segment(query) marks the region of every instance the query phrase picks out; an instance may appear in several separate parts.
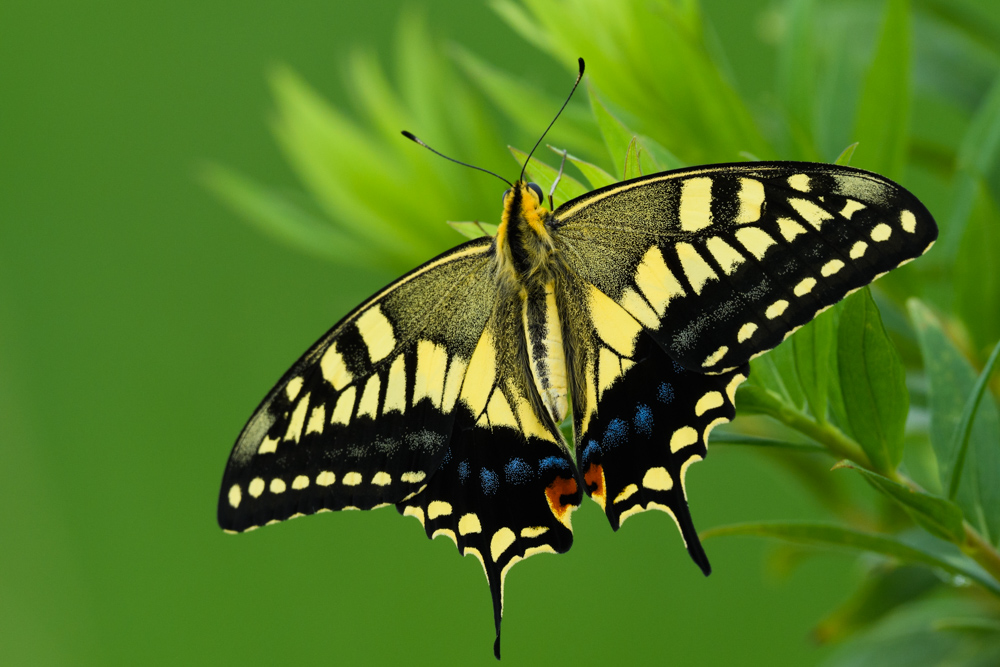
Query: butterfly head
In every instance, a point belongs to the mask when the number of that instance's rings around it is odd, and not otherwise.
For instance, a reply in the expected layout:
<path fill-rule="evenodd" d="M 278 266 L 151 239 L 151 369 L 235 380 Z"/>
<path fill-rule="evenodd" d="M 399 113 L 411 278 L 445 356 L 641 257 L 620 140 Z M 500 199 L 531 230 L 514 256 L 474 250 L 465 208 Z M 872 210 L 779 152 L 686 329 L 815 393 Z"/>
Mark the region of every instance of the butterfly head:
<path fill-rule="evenodd" d="M 496 238 L 497 255 L 504 273 L 519 282 L 545 268 L 551 261 L 554 244 L 546 224 L 552 214 L 544 205 L 544 198 L 541 188 L 536 184 L 518 180 L 503 196 L 503 210 Z"/>

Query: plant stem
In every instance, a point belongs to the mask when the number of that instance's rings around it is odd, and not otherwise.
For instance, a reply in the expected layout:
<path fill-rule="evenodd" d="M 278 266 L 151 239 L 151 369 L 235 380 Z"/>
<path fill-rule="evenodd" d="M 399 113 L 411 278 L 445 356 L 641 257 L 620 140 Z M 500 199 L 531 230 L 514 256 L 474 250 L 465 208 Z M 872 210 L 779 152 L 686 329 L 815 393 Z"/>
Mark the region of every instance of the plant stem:
<path fill-rule="evenodd" d="M 819 423 L 810 416 L 788 405 L 769 392 L 766 400 L 760 401 L 757 405 L 759 410 L 819 443 L 837 458 L 847 459 L 874 472 L 871 462 L 859 444 L 828 422 Z M 1000 583 L 1000 552 L 988 541 L 967 521 L 963 521 L 964 541 L 956 545 Z M 919 485 L 907 476 L 894 469 L 884 474 L 892 480 L 918 491 L 924 491 Z"/>

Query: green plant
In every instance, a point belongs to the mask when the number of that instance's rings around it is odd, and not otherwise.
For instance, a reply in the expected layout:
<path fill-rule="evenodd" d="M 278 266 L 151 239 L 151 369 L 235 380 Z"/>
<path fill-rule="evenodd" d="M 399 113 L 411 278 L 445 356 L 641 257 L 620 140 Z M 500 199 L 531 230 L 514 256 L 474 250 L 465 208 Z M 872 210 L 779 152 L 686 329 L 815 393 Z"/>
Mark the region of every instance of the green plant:
<path fill-rule="evenodd" d="M 761 447 L 796 473 L 836 516 L 835 523 L 759 523 L 713 528 L 702 536 L 761 535 L 804 547 L 864 552 L 868 572 L 858 593 L 817 625 L 817 639 L 844 642 L 833 664 L 988 664 L 1000 658 L 1000 447 L 999 381 L 993 373 L 1000 350 L 1000 203 L 1000 27 L 967 3 L 887 1 L 883 7 L 790 0 L 763 17 L 774 44 L 774 82 L 756 97 L 743 92 L 697 2 L 495 0 L 493 7 L 524 39 L 569 68 L 582 53 L 588 59 L 588 94 L 575 99 L 547 139 L 557 154 L 567 149 L 570 168 L 555 195 L 561 201 L 623 178 L 686 165 L 739 159 L 846 160 L 901 181 L 921 196 L 938 218 L 942 237 L 935 251 L 829 310 L 772 352 L 755 360 L 750 380 L 736 395 L 740 418 L 713 437 L 712 444 Z M 219 166 L 206 169 L 204 182 L 250 221 L 300 249 L 336 261 L 403 271 L 459 240 L 442 222 L 455 210 L 474 211 L 479 221 L 452 225 L 474 236 L 496 215 L 494 183 L 418 152 L 397 136 L 401 128 L 419 129 L 440 151 L 473 156 L 485 167 L 506 172 L 495 148 L 503 143 L 489 107 L 529 138 L 546 125 L 562 91 L 550 95 L 455 46 L 446 55 L 412 15 L 400 22 L 398 90 L 370 54 L 358 54 L 351 60 L 349 82 L 365 124 L 328 105 L 290 70 L 278 68 L 271 76 L 279 110 L 274 130 L 290 162 L 313 196 L 305 205 Z M 526 170 L 547 190 L 557 169 L 536 156 Z M 871 497 L 851 493 L 842 481 L 859 474 L 877 493 Z M 526 151 L 510 148 L 519 166 Z"/>

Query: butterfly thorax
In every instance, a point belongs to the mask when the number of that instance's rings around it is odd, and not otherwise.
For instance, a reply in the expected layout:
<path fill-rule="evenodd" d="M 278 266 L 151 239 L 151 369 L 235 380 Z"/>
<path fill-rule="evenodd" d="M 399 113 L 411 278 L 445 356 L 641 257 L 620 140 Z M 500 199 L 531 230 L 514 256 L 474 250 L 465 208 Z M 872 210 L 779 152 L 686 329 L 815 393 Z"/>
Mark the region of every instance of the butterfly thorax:
<path fill-rule="evenodd" d="M 552 214 L 542 204 L 539 187 L 519 181 L 504 197 L 504 207 L 496 238 L 496 272 L 500 289 L 507 292 L 509 298 L 520 299 L 526 358 L 536 388 L 544 406 L 557 425 L 568 412 L 567 366 L 560 307 L 556 299 L 558 277 L 566 269 L 558 255 L 550 231 L 546 225 Z"/>

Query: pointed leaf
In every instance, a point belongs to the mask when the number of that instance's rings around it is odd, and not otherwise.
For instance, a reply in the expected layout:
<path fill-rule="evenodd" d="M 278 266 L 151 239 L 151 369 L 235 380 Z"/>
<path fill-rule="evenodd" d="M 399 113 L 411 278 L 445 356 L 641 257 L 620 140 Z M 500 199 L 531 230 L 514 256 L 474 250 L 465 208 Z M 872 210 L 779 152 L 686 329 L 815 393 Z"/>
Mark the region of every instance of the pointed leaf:
<path fill-rule="evenodd" d="M 930 428 L 931 443 L 937 458 L 942 488 L 947 490 L 954 475 L 958 454 L 952 437 L 961 420 L 968 399 L 975 387 L 977 374 L 947 337 L 941 324 L 929 309 L 915 298 L 907 303 L 917 333 L 929 386 Z M 1000 452 L 1000 415 L 991 395 L 981 403 L 972 423 L 964 472 L 955 499 L 968 521 L 994 545 L 1000 533 Z"/>
<path fill-rule="evenodd" d="M 935 536 L 957 544 L 963 543 L 965 539 L 962 511 L 958 506 L 946 499 L 926 493 L 913 490 L 878 474 L 857 466 L 847 461 L 840 461 L 833 469 L 847 468 L 855 470 L 867 479 L 874 488 L 903 506 L 916 522 Z"/>
<path fill-rule="evenodd" d="M 772 415 L 777 414 L 784 408 L 785 404 L 779 396 L 769 389 L 759 385 L 744 383 L 737 389 L 735 401 L 739 415 L 767 414 Z"/>
<path fill-rule="evenodd" d="M 863 148 L 858 166 L 896 179 L 900 178 L 904 162 L 911 115 L 911 51 L 912 31 L 909 0 L 888 0 L 874 57 L 866 75 L 855 119 L 855 136 Z"/>
<path fill-rule="evenodd" d="M 987 362 L 966 402 L 960 419 L 953 433 L 949 449 L 957 452 L 956 461 L 948 488 L 948 496 L 951 500 L 956 497 L 965 462 L 973 424 L 989 380 L 995 367 L 1000 351 L 1000 341 L 994 348 Z"/>
<path fill-rule="evenodd" d="M 495 236 L 499 226 L 488 223 L 481 223 L 477 221 L 448 221 L 447 224 L 464 236 L 471 239 L 479 238 L 485 236 Z"/>
<path fill-rule="evenodd" d="M 847 418 L 852 432 L 876 469 L 881 472 L 892 472 L 902 459 L 904 431 L 909 401 L 905 381 L 905 372 L 897 352 L 886 334 L 877 308 L 867 287 L 847 299 L 840 317 L 837 345 L 840 382 Z"/>
<path fill-rule="evenodd" d="M 559 172 L 558 170 L 532 156 L 525 171 L 530 181 L 534 182 L 540 186 L 543 192 L 547 194 L 550 190 Z M 553 195 L 556 206 L 589 192 L 587 188 L 574 178 L 563 173 Z M 527 153 L 513 147 L 508 147 L 515 160 L 522 165 L 528 157 Z"/>
<path fill-rule="evenodd" d="M 577 167 L 588 181 L 592 189 L 597 189 L 618 182 L 614 177 L 602 169 L 571 154 L 567 153 L 567 160 Z M 554 151 L 562 155 L 562 151 L 549 146 Z"/>
<path fill-rule="evenodd" d="M 811 412 L 818 422 L 822 423 L 826 421 L 830 360 L 835 348 L 836 333 L 835 324 L 835 314 L 833 310 L 828 310 L 795 333 L 791 340 L 797 374 Z"/>
<path fill-rule="evenodd" d="M 970 122 L 960 145 L 956 163 L 956 172 L 952 192 L 952 203 L 948 225 L 944 227 L 941 252 L 947 257 L 953 257 L 958 250 L 975 203 L 979 189 L 984 188 L 985 180 L 1000 160 L 1000 75 L 998 75 Z M 994 198 L 1000 198 L 1000 193 L 994 192 Z"/>
<path fill-rule="evenodd" d="M 598 96 L 594 87 L 588 84 L 588 90 L 593 111 L 609 154 L 616 174 L 625 174 L 625 159 L 628 152 L 628 148 L 636 134 L 630 130 L 617 118 L 610 112 Z"/>
<path fill-rule="evenodd" d="M 853 157 L 854 153 L 858 146 L 858 142 L 854 142 L 846 147 L 838 156 L 834 162 L 834 164 L 842 166 L 849 166 Z"/>
<path fill-rule="evenodd" d="M 285 198 L 222 166 L 210 165 L 202 170 L 201 179 L 205 185 L 255 227 L 299 251 L 321 258 L 355 266 L 391 266 L 383 253 L 375 252 L 344 233 L 308 214 Z"/>
<path fill-rule="evenodd" d="M 941 569 L 952 574 L 962 576 L 976 582 L 995 595 L 1000 596 L 1000 583 L 992 579 L 978 564 L 959 553 L 946 555 L 936 550 L 908 544 L 895 536 L 868 533 L 834 525 L 808 522 L 761 522 L 730 525 L 713 528 L 700 533 L 701 540 L 728 535 L 746 535 L 776 538 L 798 544 L 837 548 L 877 553 L 906 562 L 918 563 Z"/>
<path fill-rule="evenodd" d="M 870 574 L 848 600 L 824 618 L 813 631 L 813 636 L 822 644 L 838 642 L 870 626 L 893 611 L 939 587 L 942 580 L 926 568 L 915 565 L 904 565 L 897 567 L 881 566 Z"/>
<path fill-rule="evenodd" d="M 793 442 L 736 433 L 713 431 L 710 437 L 711 446 L 720 445 L 739 445 L 792 450 L 809 453 L 828 453 L 825 449 L 815 444 Z"/>
<path fill-rule="evenodd" d="M 623 180 L 627 180 L 644 175 L 640 165 L 639 154 L 641 151 L 637 141 L 637 137 L 633 136 L 628 145 L 625 157 L 623 171 Z"/>

